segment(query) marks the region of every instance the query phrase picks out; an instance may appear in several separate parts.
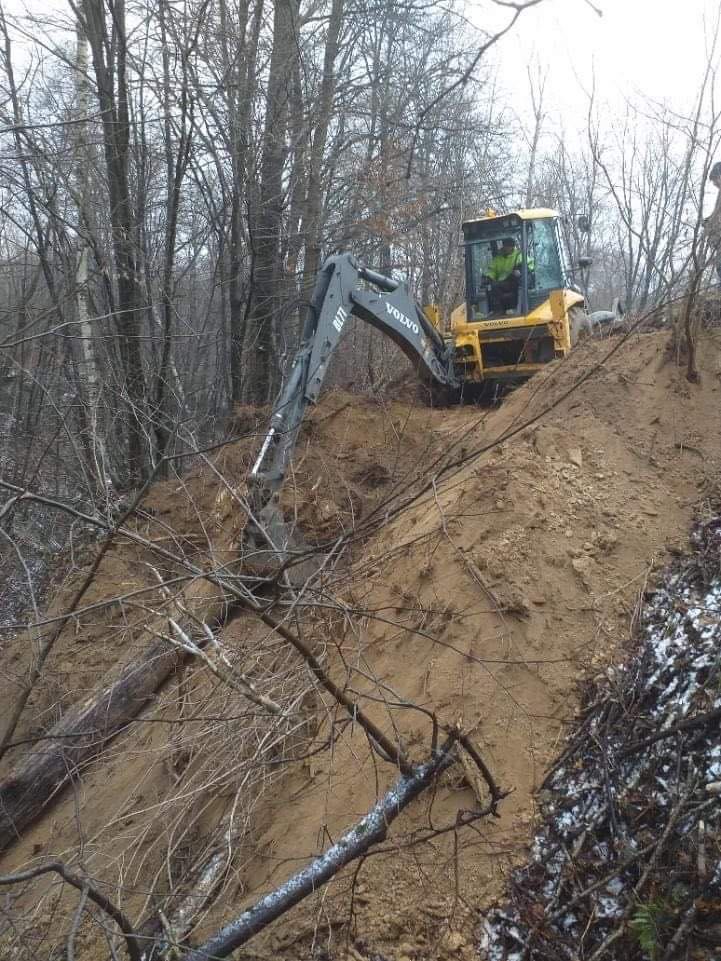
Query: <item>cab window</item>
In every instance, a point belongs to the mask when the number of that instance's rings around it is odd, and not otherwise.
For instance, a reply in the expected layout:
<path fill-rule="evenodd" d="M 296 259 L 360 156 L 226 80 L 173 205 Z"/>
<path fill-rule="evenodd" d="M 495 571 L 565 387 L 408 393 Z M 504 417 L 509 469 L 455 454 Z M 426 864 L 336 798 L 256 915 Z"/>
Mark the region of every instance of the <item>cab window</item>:
<path fill-rule="evenodd" d="M 528 223 L 528 257 L 534 262 L 535 286 L 539 291 L 547 291 L 563 288 L 564 284 L 562 268 L 559 255 L 555 225 L 554 220 L 539 220 Z"/>
<path fill-rule="evenodd" d="M 505 227 L 501 233 L 483 240 L 475 241 L 467 245 L 466 252 L 468 265 L 467 286 L 467 300 L 468 320 L 473 321 L 485 319 L 490 313 L 486 288 L 481 279 L 488 274 L 491 263 L 496 256 L 500 254 L 503 238 L 512 237 L 516 242 L 516 249 L 522 250 L 522 235 L 520 229 L 515 230 Z"/>

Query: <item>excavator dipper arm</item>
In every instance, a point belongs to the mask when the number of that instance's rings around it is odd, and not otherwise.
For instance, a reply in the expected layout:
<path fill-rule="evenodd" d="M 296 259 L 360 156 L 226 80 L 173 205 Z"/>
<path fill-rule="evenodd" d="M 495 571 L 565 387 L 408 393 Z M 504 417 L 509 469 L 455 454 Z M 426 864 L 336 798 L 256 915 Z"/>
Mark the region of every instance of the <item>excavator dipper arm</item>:
<path fill-rule="evenodd" d="M 317 401 L 333 353 L 350 318 L 355 316 L 389 336 L 409 358 L 422 381 L 457 386 L 458 382 L 453 370 L 452 352 L 412 298 L 404 284 L 357 264 L 350 254 L 329 257 L 319 272 L 304 325 L 300 347 L 293 362 L 289 377 L 274 406 L 269 428 L 250 474 L 249 502 L 251 511 L 245 537 L 260 551 L 271 551 L 282 561 L 288 556 L 291 533 L 280 509 L 279 498 L 307 406 Z M 361 280 L 373 286 L 378 290 L 363 289 Z"/>

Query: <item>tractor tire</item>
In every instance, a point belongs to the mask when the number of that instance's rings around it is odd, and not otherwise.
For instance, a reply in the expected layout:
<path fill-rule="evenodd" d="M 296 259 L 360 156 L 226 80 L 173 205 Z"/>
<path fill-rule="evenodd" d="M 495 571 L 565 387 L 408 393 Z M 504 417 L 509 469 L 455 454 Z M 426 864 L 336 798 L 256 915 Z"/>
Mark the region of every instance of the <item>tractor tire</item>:
<path fill-rule="evenodd" d="M 584 308 L 577 305 L 570 308 L 568 312 L 569 322 L 569 330 L 571 347 L 575 347 L 579 342 L 593 335 L 593 328 L 590 320 Z"/>
<path fill-rule="evenodd" d="M 486 380 L 479 382 L 468 382 L 462 386 L 462 402 L 484 406 L 490 405 L 495 399 L 497 388 L 497 384 L 493 381 Z"/>
<path fill-rule="evenodd" d="M 457 405 L 461 403 L 461 393 L 460 389 L 439 384 L 436 382 L 419 383 L 417 394 L 419 401 L 425 406 L 432 408 L 446 408 Z"/>

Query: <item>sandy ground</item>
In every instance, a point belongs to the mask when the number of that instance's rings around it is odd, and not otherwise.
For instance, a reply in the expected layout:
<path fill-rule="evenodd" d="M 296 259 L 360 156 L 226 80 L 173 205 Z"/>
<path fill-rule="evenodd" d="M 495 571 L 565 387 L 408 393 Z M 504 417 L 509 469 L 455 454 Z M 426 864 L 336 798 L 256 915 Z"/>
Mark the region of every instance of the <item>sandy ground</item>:
<path fill-rule="evenodd" d="M 389 959 L 477 957 L 476 930 L 480 914 L 500 896 L 509 868 L 524 856 L 536 813 L 534 797 L 578 704 L 579 684 L 624 655 L 638 599 L 668 553 L 682 549 L 693 513 L 716 488 L 721 458 L 721 353 L 712 334 L 703 345 L 701 384 L 691 385 L 667 358 L 665 333 L 633 337 L 603 362 L 615 341 L 586 343 L 493 409 L 423 410 L 395 401 L 373 402 L 335 391 L 323 400 L 303 434 L 285 502 L 311 540 L 357 532 L 351 553 L 293 615 L 298 628 L 371 717 L 419 760 L 428 755 L 432 732 L 427 711 L 470 732 L 507 796 L 499 814 L 462 831 L 452 829 L 459 812 L 475 808 L 480 799 L 459 765 L 395 824 L 381 852 L 368 858 L 253 941 L 238 957 Z M 2 858 L 1 872 L 53 855 L 75 863 L 107 883 L 134 921 L 144 918 L 208 851 L 229 807 L 243 797 L 243 822 L 220 895 L 200 919 L 191 939 L 197 941 L 297 870 L 369 809 L 397 773 L 373 753 L 359 728 L 344 724 L 326 695 L 304 694 L 304 723 L 291 737 L 296 763 L 278 764 L 242 792 L 232 763 L 235 739 L 248 734 L 248 719 L 222 725 L 235 702 L 202 667 L 188 667 L 162 690 L 155 705 L 66 791 Z M 121 543 L 109 553 L 84 604 L 100 605 L 77 618 L 59 639 L 16 736 L 20 740 L 44 731 L 66 706 L 95 689 L 103 675 L 134 656 L 146 641 L 147 612 L 116 599 L 153 581 L 151 553 Z M 137 528 L 197 561 L 229 559 L 243 518 L 228 491 L 241 482 L 256 442 L 255 412 L 239 410 L 235 430 L 245 435 L 183 481 L 168 481 L 150 492 Z M 42 881 L 6 906 L 24 940 L 18 957 L 49 957 L 78 901 Z M 261 675 L 274 657 L 267 690 L 286 691 L 304 677 L 304 668 L 257 620 L 245 615 L 227 627 L 222 642 Z M 21 633 L 3 643 L 3 703 L 9 703 L 28 662 L 33 639 Z M 103 932 L 89 921 L 78 932 L 76 955 L 86 961 L 107 956 Z M 87 559 L 81 554 L 51 608 L 60 612 Z"/>

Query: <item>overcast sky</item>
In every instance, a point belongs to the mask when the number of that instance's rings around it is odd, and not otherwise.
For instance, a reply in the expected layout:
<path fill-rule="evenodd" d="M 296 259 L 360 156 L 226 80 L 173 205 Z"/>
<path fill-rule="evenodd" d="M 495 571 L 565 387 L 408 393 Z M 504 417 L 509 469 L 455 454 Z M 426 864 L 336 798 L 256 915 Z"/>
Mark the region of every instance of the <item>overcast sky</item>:
<path fill-rule="evenodd" d="M 539 65 L 547 75 L 544 102 L 545 117 L 543 143 L 547 149 L 558 135 L 563 135 L 567 144 L 585 144 L 589 93 L 595 80 L 597 115 L 603 129 L 609 130 L 616 117 L 622 118 L 627 101 L 636 106 L 665 105 L 685 117 L 691 116 L 708 61 L 715 23 L 721 7 L 720 0 L 593 0 L 603 15 L 599 16 L 585 0 L 545 0 L 522 14 L 513 30 L 494 49 L 494 61 L 498 68 L 498 80 L 505 99 L 527 130 L 533 127 L 527 69 L 529 63 L 535 76 Z M 509 13 L 491 5 L 492 0 L 477 0 L 473 20 L 488 30 L 501 21 L 498 17 Z M 715 59 L 720 75 L 716 82 L 717 100 L 721 109 L 721 37 Z M 716 191 L 706 188 L 703 211 L 708 215 L 714 203 Z"/>
<path fill-rule="evenodd" d="M 585 99 L 582 88 L 589 88 L 594 69 L 597 89 L 602 99 L 612 104 L 622 104 L 625 98 L 637 99 L 641 97 L 667 101 L 679 110 L 690 109 L 706 63 L 708 45 L 704 35 L 704 21 L 710 34 L 720 6 L 716 0 L 592 0 L 604 15 L 599 17 L 585 0 L 544 0 L 540 5 L 523 13 L 513 33 L 502 40 L 497 53 L 503 86 L 519 92 L 527 90 L 526 64 L 533 59 L 549 68 L 548 93 L 549 106 L 582 119 Z"/>

